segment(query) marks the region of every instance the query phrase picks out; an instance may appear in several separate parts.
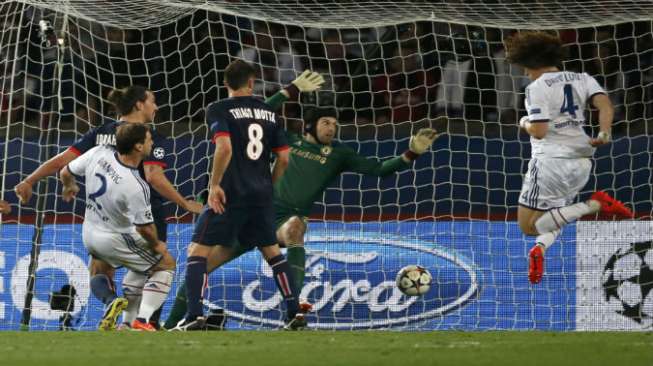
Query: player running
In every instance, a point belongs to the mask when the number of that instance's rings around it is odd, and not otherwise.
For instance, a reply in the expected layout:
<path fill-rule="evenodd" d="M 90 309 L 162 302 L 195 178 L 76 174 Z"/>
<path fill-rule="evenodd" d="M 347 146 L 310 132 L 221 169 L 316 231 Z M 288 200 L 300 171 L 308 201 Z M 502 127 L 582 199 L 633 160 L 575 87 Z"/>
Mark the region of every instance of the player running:
<path fill-rule="evenodd" d="M 278 123 L 277 117 L 270 107 L 261 100 L 252 96 L 255 72 L 251 66 L 243 61 L 235 60 L 225 70 L 224 83 L 228 90 L 229 98 L 210 105 L 207 110 L 207 120 L 211 127 L 215 149 L 209 186 L 208 207 L 201 214 L 195 227 L 188 255 L 186 271 L 187 315 L 174 329 L 185 331 L 204 329 L 206 320 L 203 313 L 202 295 L 207 279 L 207 257 L 213 252 L 219 256 L 222 252 L 231 253 L 231 247 L 236 241 L 246 248 L 258 247 L 272 270 L 275 281 L 286 303 L 287 311 L 286 326 L 291 329 L 302 329 L 306 324 L 303 314 L 298 312 L 298 298 L 292 286 L 292 276 L 290 268 L 277 243 L 274 230 L 274 209 L 272 203 L 273 182 L 281 177 L 288 163 L 288 147 L 283 130 Z M 277 156 L 273 171 L 270 173 L 270 156 L 273 151 Z"/>
<path fill-rule="evenodd" d="M 115 133 L 118 126 L 128 123 L 151 124 L 158 109 L 153 92 L 141 86 L 133 85 L 125 88 L 113 90 L 107 98 L 113 103 L 119 115 L 118 121 L 106 117 L 104 124 L 88 132 L 66 150 L 44 163 L 14 188 L 22 204 L 28 203 L 32 195 L 33 184 L 44 177 L 52 175 L 79 156 L 97 145 L 115 145 Z M 165 138 L 152 129 L 153 146 L 151 154 L 143 159 L 142 163 L 138 168 L 140 174 L 151 187 L 151 201 L 153 217 L 159 240 L 167 242 L 167 228 L 165 203 L 166 199 L 193 213 L 200 213 L 202 205 L 192 200 L 187 200 L 179 194 L 164 174 L 164 170 L 169 164 L 169 155 L 170 149 Z M 123 291 L 130 302 L 123 317 L 123 322 L 130 326 L 133 322 L 146 278 L 141 274 L 128 272 L 123 279 Z M 113 305 L 105 299 L 113 298 L 114 291 L 105 294 L 102 290 L 108 288 L 115 289 L 113 282 L 114 272 L 100 273 L 95 262 L 92 258 L 89 270 L 91 274 L 90 288 L 96 298 L 103 299 L 109 313 L 114 313 Z M 153 318 L 153 325 L 158 326 L 159 310 Z"/>
<path fill-rule="evenodd" d="M 525 105 L 528 115 L 520 119 L 520 125 L 531 137 L 532 155 L 519 198 L 518 219 L 521 230 L 526 234 L 536 236 L 535 246 L 529 251 L 529 269 L 528 276 L 531 283 L 536 284 L 541 281 L 544 271 L 544 253 L 555 241 L 563 227 L 583 216 L 601 211 L 606 214 L 633 217 L 632 211 L 603 191 L 594 192 L 588 201 L 571 204 L 588 181 L 592 166 L 591 159 L 596 147 L 609 143 L 611 139 L 611 127 L 613 120 L 613 107 L 606 93 L 594 78 L 585 73 L 566 72 L 558 69 L 563 57 L 562 42 L 556 36 L 543 32 L 521 32 L 506 41 L 507 58 L 509 62 L 523 67 L 531 82 L 526 89 Z M 585 107 L 589 102 L 599 110 L 600 131 L 597 138 L 591 138 L 584 132 L 585 116 Z"/>
<path fill-rule="evenodd" d="M 147 279 L 143 287 L 137 317 L 131 325 L 134 330 L 155 331 L 155 327 L 149 323 L 152 314 L 161 307 L 170 289 L 174 274 L 175 260 L 168 252 L 165 243 L 159 240 L 153 218 L 149 187 L 137 171 L 143 159 L 150 155 L 153 143 L 151 133 L 145 124 L 128 123 L 118 127 L 116 131 L 116 150 L 108 146 L 96 146 L 80 156 L 61 170 L 60 177 L 63 184 L 63 201 L 71 201 L 79 191 L 74 176 L 83 177 L 86 183 L 86 209 L 83 226 L 83 243 L 92 257 L 98 273 L 110 273 L 123 266 Z M 113 330 L 118 314 L 129 304 L 127 299 L 118 297 L 107 280 L 102 286 L 96 284 L 94 294 L 99 292 L 110 298 L 102 300 L 112 303 L 100 324 L 100 330 Z"/>
<path fill-rule="evenodd" d="M 304 238 L 307 228 L 307 220 L 313 204 L 322 194 L 328 185 L 340 174 L 347 171 L 383 177 L 408 168 L 413 161 L 428 150 L 437 136 L 435 130 L 428 128 L 420 129 L 416 135 L 411 137 L 408 150 L 399 156 L 383 161 L 361 156 L 349 147 L 334 140 L 337 129 L 337 114 L 334 108 L 316 108 L 307 113 L 305 121 L 305 132 L 304 137 L 288 133 L 290 148 L 290 158 L 288 167 L 283 175 L 274 185 L 274 199 L 276 234 L 278 242 L 288 248 L 287 257 L 290 264 L 294 280 L 292 286 L 295 293 L 300 295 L 303 285 L 305 270 L 305 259 Z M 230 253 L 212 251 L 208 259 L 208 273 L 251 249 L 247 247 L 232 248 Z M 170 327 L 184 315 L 183 283 L 178 291 L 173 308 L 164 326 Z M 300 308 L 304 312 L 310 311 L 311 305 L 303 301 Z"/>

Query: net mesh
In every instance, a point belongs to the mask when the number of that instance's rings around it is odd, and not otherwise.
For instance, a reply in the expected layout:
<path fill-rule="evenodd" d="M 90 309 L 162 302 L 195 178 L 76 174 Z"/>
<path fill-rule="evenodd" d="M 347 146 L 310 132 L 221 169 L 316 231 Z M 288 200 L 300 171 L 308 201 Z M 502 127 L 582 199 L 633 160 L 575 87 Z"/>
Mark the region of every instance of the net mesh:
<path fill-rule="evenodd" d="M 31 329 L 55 329 L 63 312 L 49 309 L 48 295 L 68 282 L 77 288 L 75 326 L 92 330 L 102 313 L 101 304 L 89 295 L 85 253 L 79 222 L 85 204 L 80 200 L 69 206 L 58 199 L 61 189 L 54 177 L 40 182 L 30 205 L 18 206 L 11 188 L 44 161 L 114 114 L 105 98 L 111 89 L 137 83 L 153 90 L 160 108 L 154 125 L 172 141 L 175 157 L 166 174 L 184 196 L 198 195 L 205 189 L 210 151 L 203 110 L 211 102 L 228 96 L 221 82 L 223 69 L 235 57 L 251 62 L 257 70 L 256 96 L 270 96 L 306 68 L 325 74 L 327 81 L 320 92 L 302 97 L 301 105 L 336 105 L 340 114 L 338 139 L 368 157 L 389 158 L 406 150 L 410 133 L 429 125 L 443 132 L 430 153 L 420 158 L 412 168 L 382 179 L 350 173 L 340 175 L 313 209 L 307 240 L 307 276 L 302 295 L 316 305 L 308 320 L 317 328 L 339 329 L 394 327 L 405 329 L 533 329 L 568 330 L 580 328 L 576 310 L 583 307 L 588 330 L 601 327 L 590 321 L 607 308 L 612 314 L 636 303 L 651 314 L 652 298 L 639 281 L 602 305 L 592 303 L 604 290 L 603 271 L 632 272 L 607 267 L 607 258 L 620 247 L 651 236 L 648 222 L 623 223 L 618 245 L 602 234 L 604 251 L 583 259 L 580 254 L 595 235 L 591 225 L 570 225 L 547 253 L 546 281 L 534 288 L 526 280 L 526 254 L 531 244 L 520 232 L 514 218 L 522 175 L 531 152 L 528 142 L 515 125 L 523 111 L 523 91 L 529 80 L 505 61 L 502 39 L 520 29 L 555 29 L 569 51 L 565 69 L 590 73 L 607 89 L 616 109 L 613 144 L 597 152 L 594 174 L 580 196 L 585 198 L 596 189 L 607 189 L 634 208 L 642 219 L 651 217 L 651 131 L 653 80 L 651 3 L 647 1 L 497 2 L 442 2 L 148 1 L 31 1 L 0 4 L 0 146 L 3 153 L 1 197 L 12 203 L 13 213 L 3 217 L 0 253 L 0 305 L 3 330 L 19 327 L 28 282 L 31 247 L 40 249 L 31 313 Z M 282 322 L 281 304 L 268 268 L 254 251 L 212 274 L 208 307 L 222 307 L 230 315 L 229 328 L 277 327 Z M 425 297 L 403 298 L 393 285 L 398 269 L 409 264 L 423 264 L 434 277 L 434 286 Z M 193 224 L 181 209 L 170 206 L 169 246 L 180 263 L 176 279 L 181 279 Z M 302 108 L 298 103 L 287 103 L 282 111 L 289 129 L 301 128 Z M 38 32 L 40 20 L 49 20 L 60 40 L 46 46 Z M 612 327 L 634 329 L 649 324 L 626 317 Z M 590 131 L 597 128 L 596 112 L 587 115 Z M 644 268 L 650 255 L 644 255 L 639 268 Z"/>

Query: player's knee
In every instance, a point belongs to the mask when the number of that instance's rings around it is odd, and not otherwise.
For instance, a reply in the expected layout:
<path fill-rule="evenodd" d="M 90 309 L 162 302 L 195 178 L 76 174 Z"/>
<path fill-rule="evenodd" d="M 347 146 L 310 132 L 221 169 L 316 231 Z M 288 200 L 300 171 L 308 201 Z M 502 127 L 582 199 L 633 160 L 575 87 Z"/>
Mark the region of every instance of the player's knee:
<path fill-rule="evenodd" d="M 304 235 L 306 231 L 306 226 L 303 220 L 296 216 L 292 216 L 284 225 L 285 229 L 284 238 L 285 236 L 285 244 L 288 246 L 303 246 L 304 240 Z"/>
<path fill-rule="evenodd" d="M 529 220 L 520 220 L 519 223 L 520 228 L 523 233 L 527 235 L 535 236 L 539 235 L 539 234 L 536 229 L 533 222 Z"/>
<path fill-rule="evenodd" d="M 176 263 L 175 258 L 170 255 L 169 253 L 166 253 L 158 264 L 156 269 L 163 270 L 174 270 L 176 267 Z"/>

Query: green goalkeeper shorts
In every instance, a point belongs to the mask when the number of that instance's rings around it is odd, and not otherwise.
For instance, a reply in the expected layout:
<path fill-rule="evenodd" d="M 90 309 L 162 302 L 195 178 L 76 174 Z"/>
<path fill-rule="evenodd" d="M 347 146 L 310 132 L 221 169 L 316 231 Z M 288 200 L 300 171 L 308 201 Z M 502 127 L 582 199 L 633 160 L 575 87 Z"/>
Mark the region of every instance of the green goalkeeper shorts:
<path fill-rule="evenodd" d="M 275 225 L 277 230 L 287 221 L 292 217 L 295 216 L 299 217 L 307 225 L 307 215 L 299 209 L 293 208 L 284 207 L 277 204 L 274 205 L 275 213 Z"/>

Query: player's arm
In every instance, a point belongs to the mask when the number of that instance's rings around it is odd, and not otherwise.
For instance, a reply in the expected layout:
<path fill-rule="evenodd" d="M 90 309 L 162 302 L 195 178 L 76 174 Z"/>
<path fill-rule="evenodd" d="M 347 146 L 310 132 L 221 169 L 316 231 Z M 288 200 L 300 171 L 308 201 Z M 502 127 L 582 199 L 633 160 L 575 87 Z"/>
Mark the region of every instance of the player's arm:
<path fill-rule="evenodd" d="M 598 146 L 609 143 L 611 139 L 611 128 L 614 116 L 614 108 L 609 98 L 606 94 L 597 94 L 592 97 L 592 103 L 599 111 L 599 125 L 600 131 L 596 139 L 591 139 L 589 143 L 593 146 Z"/>
<path fill-rule="evenodd" d="M 197 214 L 201 212 L 203 206 L 198 202 L 185 199 L 174 187 L 165 175 L 162 166 L 154 164 L 145 164 L 144 167 L 146 181 L 161 195 L 168 200 L 175 203 L 179 206 L 188 211 Z"/>
<path fill-rule="evenodd" d="M 284 149 L 276 152 L 276 158 L 274 166 L 272 172 L 272 180 L 273 184 L 277 182 L 281 177 L 285 171 L 289 163 L 289 149 Z"/>
<path fill-rule="evenodd" d="M 280 108 L 282 104 L 288 100 L 298 100 L 300 92 L 311 92 L 320 89 L 325 80 L 319 73 L 308 70 L 306 70 L 287 86 L 265 100 L 265 103 L 269 105 L 274 111 Z"/>
<path fill-rule="evenodd" d="M 63 167 L 60 171 L 59 178 L 63 185 L 62 192 L 62 199 L 66 202 L 70 202 L 76 195 L 79 191 L 79 187 L 76 182 L 75 177 L 83 178 L 85 171 L 93 155 L 102 147 L 95 147 L 80 156 L 79 158 L 75 159 Z"/>
<path fill-rule="evenodd" d="M 156 227 L 153 222 L 149 224 L 139 225 L 135 225 L 137 232 L 145 239 L 148 244 L 148 246 L 156 252 L 163 255 L 167 252 L 167 248 L 166 244 L 158 239 Z"/>
<path fill-rule="evenodd" d="M 271 137 L 270 142 L 272 151 L 275 153 L 277 158 L 272 171 L 272 181 L 274 185 L 283 175 L 289 163 L 289 146 L 286 131 L 280 127 L 278 117 L 274 124 L 269 127 L 268 132 Z"/>
<path fill-rule="evenodd" d="M 214 154 L 209 187 L 208 205 L 217 213 L 223 213 L 226 202 L 225 194 L 220 185 L 225 172 L 230 162 L 232 154 L 232 147 L 230 137 L 228 134 L 217 134 L 214 140 L 216 145 Z"/>
<path fill-rule="evenodd" d="M 530 121 L 529 116 L 525 116 L 520 119 L 520 127 L 524 129 L 529 135 L 537 139 L 541 139 L 545 137 L 548 131 L 548 124 L 549 120 L 542 120 Z"/>
<path fill-rule="evenodd" d="M 551 117 L 548 110 L 546 96 L 531 84 L 526 89 L 526 98 L 527 116 L 522 117 L 519 122 L 520 127 L 524 129 L 530 136 L 537 139 L 541 139 L 545 137 L 548 131 L 549 123 Z"/>
<path fill-rule="evenodd" d="M 45 177 L 54 175 L 69 163 L 81 155 L 95 146 L 95 141 L 98 129 L 97 128 L 90 131 L 74 143 L 71 147 L 45 162 L 41 165 L 31 174 L 17 185 L 14 189 L 19 199 L 21 204 L 27 204 L 31 198 L 32 194 L 33 185 L 41 179 Z"/>
<path fill-rule="evenodd" d="M 76 195 L 79 191 L 79 187 L 77 184 L 73 175 L 68 168 L 68 166 L 64 166 L 61 170 L 59 176 L 63 186 L 62 191 L 62 199 L 66 202 L 70 202 Z"/>
<path fill-rule="evenodd" d="M 21 204 L 27 204 L 31 198 L 32 195 L 33 185 L 41 179 L 45 177 L 54 175 L 79 155 L 71 149 L 67 149 L 50 159 L 40 166 L 26 178 L 15 186 L 14 190 L 19 199 Z"/>
<path fill-rule="evenodd" d="M 135 188 L 126 192 L 122 199 L 125 200 L 127 208 L 127 215 L 135 226 L 136 231 L 145 239 L 149 247 L 158 253 L 165 255 L 167 248 L 166 244 L 158 239 L 156 227 L 153 221 L 153 217 L 151 205 L 149 201 L 150 191 L 149 187 L 145 186 L 140 186 L 139 188 Z"/>
<path fill-rule="evenodd" d="M 363 157 L 355 153 L 353 153 L 350 159 L 347 159 L 347 169 L 359 173 L 383 177 L 408 167 L 410 163 L 429 150 L 434 141 L 438 136 L 436 130 L 429 128 L 423 128 L 418 131 L 416 135 L 412 136 L 409 142 L 409 149 L 398 157 L 392 158 L 384 161 L 380 161 L 376 159 Z"/>

